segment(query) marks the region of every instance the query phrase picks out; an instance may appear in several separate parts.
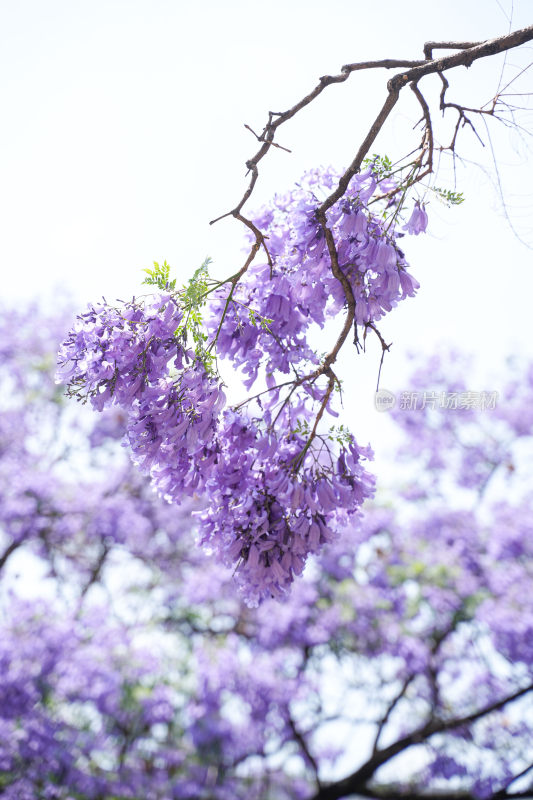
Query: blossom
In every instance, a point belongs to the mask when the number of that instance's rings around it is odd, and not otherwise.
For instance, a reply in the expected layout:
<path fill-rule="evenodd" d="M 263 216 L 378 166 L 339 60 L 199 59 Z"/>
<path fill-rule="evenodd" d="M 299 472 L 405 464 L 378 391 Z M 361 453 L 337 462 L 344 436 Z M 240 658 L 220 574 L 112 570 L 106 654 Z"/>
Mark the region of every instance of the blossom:
<path fill-rule="evenodd" d="M 424 207 L 417 201 L 412 212 L 411 216 L 408 221 L 402 228 L 410 234 L 417 235 L 426 231 L 428 221 L 428 217 Z"/>
<path fill-rule="evenodd" d="M 104 301 L 80 315 L 61 346 L 58 361 L 58 380 L 68 384 L 68 393 L 102 411 L 114 405 L 124 412 L 125 440 L 134 461 L 164 499 L 178 506 L 186 496 L 202 496 L 207 507 L 199 517 L 199 540 L 217 554 L 224 565 L 234 568 L 236 580 L 246 601 L 253 605 L 269 597 L 284 597 L 309 557 L 337 538 L 343 526 L 356 519 L 365 500 L 373 494 L 373 480 L 362 464 L 371 452 L 359 446 L 351 433 L 325 434 L 316 424 L 325 412 L 338 417 L 332 396 L 332 374 L 324 384 L 323 360 L 308 343 L 310 328 L 320 326 L 347 307 L 346 286 L 334 274 L 323 228 L 317 217 L 318 196 L 336 185 L 340 176 L 330 169 L 309 171 L 296 187 L 259 212 L 256 219 L 269 243 L 269 263 L 252 263 L 237 283 L 229 280 L 202 294 L 202 309 L 209 349 L 241 371 L 246 391 L 259 381 L 267 384 L 252 407 L 249 399 L 229 411 L 219 376 L 211 372 L 199 351 L 187 349 L 182 330 L 190 315 L 182 292 L 167 289 L 148 297 L 110 305 Z M 399 244 L 395 220 L 387 221 L 371 202 L 396 188 L 395 178 L 381 179 L 373 164 L 352 178 L 344 196 L 327 210 L 327 223 L 334 240 L 338 263 L 353 294 L 356 326 L 372 325 L 419 288 Z M 92 436 L 108 435 L 109 424 Z M 292 375 L 293 381 L 279 380 L 279 375 Z M 194 311 L 200 325 L 200 308 Z"/>

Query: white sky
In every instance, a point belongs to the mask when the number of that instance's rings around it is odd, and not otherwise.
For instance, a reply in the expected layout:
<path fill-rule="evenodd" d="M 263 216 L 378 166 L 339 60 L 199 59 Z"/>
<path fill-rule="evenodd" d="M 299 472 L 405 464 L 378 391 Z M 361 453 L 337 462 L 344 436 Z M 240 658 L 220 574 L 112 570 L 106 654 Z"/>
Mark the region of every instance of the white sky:
<path fill-rule="evenodd" d="M 195 3 L 171 0 L 5 0 L 0 5 L 0 105 L 3 121 L 0 131 L 0 265 L 5 305 L 38 295 L 50 298 L 68 289 L 80 305 L 104 295 L 109 300 L 139 292 L 142 268 L 166 258 L 182 281 L 209 255 L 214 259 L 213 274 L 222 278 L 242 262 L 240 225 L 229 218 L 209 228 L 209 220 L 234 206 L 246 186 L 244 162 L 258 149 L 244 122 L 260 132 L 268 110 L 285 110 L 314 86 L 319 75 L 338 72 L 343 63 L 384 57 L 419 58 L 426 39 L 480 40 L 507 32 L 512 9 L 512 29 L 531 24 L 532 0 L 455 0 L 384 0 L 371 6 L 366 0 L 205 0 Z M 449 212 L 436 202 L 430 204 L 430 234 L 406 241 L 406 253 L 422 286 L 418 296 L 393 312 L 383 330 L 394 343 L 381 383 L 385 387 L 401 390 L 407 350 L 433 350 L 443 339 L 476 354 L 481 367 L 498 367 L 507 352 L 528 352 L 533 282 L 532 253 L 516 239 L 505 220 L 497 190 L 476 167 L 459 173 L 459 190 L 465 191 L 466 204 Z M 344 85 L 329 88 L 319 100 L 280 130 L 279 141 L 293 152 L 273 151 L 261 164 L 261 179 L 252 208 L 293 183 L 305 169 L 321 164 L 348 164 L 384 97 L 388 72 L 354 74 Z M 532 244 L 533 167 L 519 138 L 503 130 L 495 139 L 509 213 L 523 236 Z M 346 357 L 348 400 L 366 419 L 352 425 L 361 442 L 372 438 L 384 420 L 372 407 L 378 352 L 365 360 Z M 450 97 L 474 103 L 490 99 L 498 84 L 503 58 L 499 57 L 450 74 Z M 396 159 L 416 145 L 420 134 L 410 132 L 420 113 L 407 95 L 374 150 Z M 489 146 L 483 150 L 466 130 L 461 153 L 490 167 Z M 533 60 L 532 47 L 509 54 L 511 66 Z M 430 77 L 420 88 L 437 89 Z M 521 119 L 533 129 L 531 113 Z M 471 385 L 472 390 L 499 387 Z"/>

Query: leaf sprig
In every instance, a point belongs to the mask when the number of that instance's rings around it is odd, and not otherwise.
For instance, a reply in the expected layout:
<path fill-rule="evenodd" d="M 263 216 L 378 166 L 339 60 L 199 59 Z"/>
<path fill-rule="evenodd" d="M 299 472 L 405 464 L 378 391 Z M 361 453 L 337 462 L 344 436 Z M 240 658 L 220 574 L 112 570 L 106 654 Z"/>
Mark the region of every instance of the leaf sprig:
<path fill-rule="evenodd" d="M 170 280 L 170 266 L 165 260 L 161 266 L 158 262 L 153 262 L 154 269 L 144 268 L 143 272 L 147 273 L 147 277 L 144 279 L 143 284 L 154 285 L 160 289 L 174 291 L 176 284 L 176 279 Z"/>
<path fill-rule="evenodd" d="M 212 374 L 216 373 L 216 356 L 206 348 L 208 336 L 203 327 L 203 319 L 201 309 L 205 305 L 210 283 L 209 266 L 212 262 L 211 258 L 207 257 L 202 264 L 194 273 L 192 277 L 182 288 L 178 293 L 177 299 L 183 311 L 183 323 L 175 330 L 175 336 L 186 342 L 190 334 L 193 343 L 195 356 L 203 365 L 207 373 Z"/>
<path fill-rule="evenodd" d="M 433 186 L 431 189 L 446 205 L 450 206 L 454 205 L 458 205 L 464 202 L 464 197 L 462 192 L 457 192 Z"/>
<path fill-rule="evenodd" d="M 363 170 L 371 168 L 376 178 L 380 180 L 391 177 L 393 164 L 388 156 L 382 156 L 375 154 L 371 157 L 364 159 L 362 166 Z"/>

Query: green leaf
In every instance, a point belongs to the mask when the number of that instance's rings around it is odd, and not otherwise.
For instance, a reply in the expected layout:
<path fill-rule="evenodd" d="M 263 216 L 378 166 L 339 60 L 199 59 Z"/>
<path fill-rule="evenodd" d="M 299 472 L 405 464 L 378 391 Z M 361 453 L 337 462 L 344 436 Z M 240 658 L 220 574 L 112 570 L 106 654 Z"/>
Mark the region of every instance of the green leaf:
<path fill-rule="evenodd" d="M 449 206 L 458 205 L 464 202 L 464 197 L 462 192 L 456 192 L 451 190 L 447 190 L 436 186 L 430 188 L 441 200 Z"/>
<path fill-rule="evenodd" d="M 392 163 L 388 156 L 382 156 L 375 154 L 370 157 L 364 159 L 362 166 L 364 170 L 371 168 L 375 176 L 380 180 L 390 176 L 392 169 Z"/>
<path fill-rule="evenodd" d="M 209 273 L 208 268 L 212 261 L 208 256 L 202 264 L 194 273 L 192 277 L 182 288 L 177 297 L 179 303 L 183 311 L 183 321 L 176 331 L 175 336 L 186 342 L 191 337 L 196 358 L 202 363 L 206 371 L 211 374 L 216 373 L 216 359 L 213 353 L 205 347 L 208 337 L 203 328 L 203 320 L 201 310 L 205 304 L 209 286 Z"/>
<path fill-rule="evenodd" d="M 174 291 L 176 282 L 175 278 L 172 282 L 169 278 L 170 274 L 170 266 L 165 260 L 161 266 L 158 262 L 153 262 L 154 269 L 142 269 L 147 275 L 142 284 L 155 285 L 160 289 Z"/>

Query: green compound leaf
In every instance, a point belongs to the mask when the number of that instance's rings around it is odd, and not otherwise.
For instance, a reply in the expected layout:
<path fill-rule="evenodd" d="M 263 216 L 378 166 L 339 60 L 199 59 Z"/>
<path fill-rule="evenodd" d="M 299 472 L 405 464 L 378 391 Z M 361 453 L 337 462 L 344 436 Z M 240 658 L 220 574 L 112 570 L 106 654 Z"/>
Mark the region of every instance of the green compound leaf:
<path fill-rule="evenodd" d="M 160 289 L 173 291 L 175 289 L 176 279 L 172 280 L 169 279 L 170 273 L 170 267 L 165 260 L 161 266 L 158 262 L 153 262 L 154 269 L 142 269 L 147 275 L 142 284 L 155 285 Z"/>
<path fill-rule="evenodd" d="M 462 192 L 457 192 L 449 190 L 444 189 L 439 187 L 431 187 L 431 191 L 432 191 L 445 203 L 449 206 L 458 205 L 464 202 L 464 197 Z"/>

